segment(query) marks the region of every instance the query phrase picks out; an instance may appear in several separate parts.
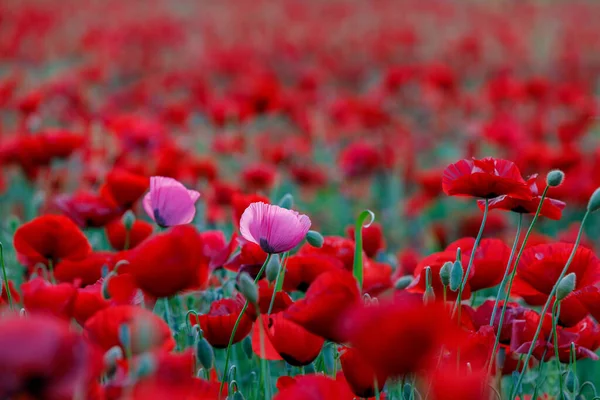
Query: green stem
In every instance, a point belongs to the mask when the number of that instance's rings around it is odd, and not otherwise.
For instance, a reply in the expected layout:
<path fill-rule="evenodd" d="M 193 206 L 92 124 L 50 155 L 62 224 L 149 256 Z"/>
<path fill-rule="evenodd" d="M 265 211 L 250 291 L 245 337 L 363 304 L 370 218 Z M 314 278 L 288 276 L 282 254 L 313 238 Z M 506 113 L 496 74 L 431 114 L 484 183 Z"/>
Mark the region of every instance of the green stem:
<path fill-rule="evenodd" d="M 261 315 L 258 315 L 259 320 L 257 322 L 259 325 L 260 351 L 261 353 L 260 361 L 261 369 L 261 374 L 264 378 L 263 381 L 264 387 L 264 391 L 265 399 L 268 400 L 271 398 L 270 393 L 271 386 L 270 379 L 270 374 L 268 370 L 268 366 L 266 358 L 265 343 L 265 337 L 264 328 Z M 258 308 L 258 305 L 255 306 Z"/>
<path fill-rule="evenodd" d="M 281 266 L 279 270 L 276 278 L 275 287 L 272 294 L 268 311 L 268 315 L 270 315 L 272 311 L 276 297 L 276 293 L 282 290 L 284 278 L 285 278 L 285 263 L 287 259 L 286 255 L 289 253 L 285 253 L 281 259 Z"/>
<path fill-rule="evenodd" d="M 488 366 L 488 374 L 490 373 L 499 343 L 499 340 L 510 295 L 519 262 L 523 253 L 529 237 L 541 212 L 542 206 L 550 186 L 546 186 L 542 194 L 538 207 L 530 225 L 529 226 L 522 243 L 509 278 L 508 285 L 504 296 L 504 300 L 501 312 L 498 329 L 496 335 L 495 342 Z M 496 303 L 493 311 L 495 311 L 498 303 Z M 490 325 L 493 326 L 493 316 Z M 515 241 L 516 243 L 518 240 L 518 235 Z M 511 268 L 509 263 L 509 267 L 507 270 Z"/>
<path fill-rule="evenodd" d="M 563 396 L 563 381 L 562 376 L 561 365 L 559 357 L 558 345 L 557 330 L 557 324 L 560 313 L 560 301 L 556 301 L 553 307 L 552 316 L 552 321 L 553 325 L 552 330 L 554 349 L 557 368 L 559 375 L 558 374 L 560 392 L 559 393 L 558 400 L 562 400 Z"/>
<path fill-rule="evenodd" d="M 485 205 L 484 212 L 481 225 L 473 247 L 467 268 L 461 284 L 459 288 L 458 294 L 453 310 L 452 315 L 453 317 L 461 303 L 463 291 L 466 285 L 469 278 L 470 274 L 475 258 L 476 251 L 482 238 L 483 233 L 486 221 L 489 208 L 489 199 L 485 199 Z"/>
<path fill-rule="evenodd" d="M 524 214 L 520 213 L 517 222 L 517 226 L 515 238 L 511 251 L 507 265 L 505 269 L 503 277 L 501 282 L 499 288 L 495 301 L 489 325 L 493 326 L 496 314 L 497 308 L 507 280 L 511 265 L 515 255 L 519 240 L 522 225 L 523 215 Z"/>
<path fill-rule="evenodd" d="M 225 381 L 225 374 L 227 373 L 230 359 L 231 349 L 236 332 L 242 318 L 249 305 L 249 301 L 246 301 L 234 325 L 227 348 L 225 362 L 223 378 L 220 385 L 219 394 L 218 398 L 220 399 L 222 396 L 222 392 L 224 387 Z M 253 282 L 257 283 L 264 271 L 271 257 L 271 254 L 268 254 L 266 259 Z"/>
<path fill-rule="evenodd" d="M 587 219 L 590 214 L 590 210 L 587 210 L 582 220 L 580 228 L 572 251 L 564 267 L 554 285 L 542 310 L 540 314 L 540 321 L 533 338 L 532 343 L 524 361 L 525 369 L 519 374 L 519 378 L 516 385 L 516 389 L 519 387 L 524 377 L 526 368 L 532 355 L 537 340 L 542 329 L 544 317 L 545 316 L 556 293 L 559 284 L 566 274 L 568 269 L 574 258 L 582 236 L 584 226 Z M 512 393 L 510 398 L 512 400 L 516 397 L 516 393 Z"/>
<path fill-rule="evenodd" d="M 4 258 L 3 251 L 3 246 L 1 242 L 0 243 L 0 264 L 2 269 L 3 277 L 6 289 L 7 297 L 9 305 L 9 309 L 12 310 L 13 308 L 12 296 L 9 285 L 9 282 L 6 271 Z"/>
<path fill-rule="evenodd" d="M 362 230 L 363 226 L 368 227 L 374 221 L 375 217 L 374 213 L 369 210 L 365 210 L 360 214 L 355 223 L 355 250 L 353 268 L 353 273 L 358 283 L 359 288 L 362 290 L 363 278 L 363 255 Z M 365 225 L 367 218 L 370 218 L 370 222 Z"/>

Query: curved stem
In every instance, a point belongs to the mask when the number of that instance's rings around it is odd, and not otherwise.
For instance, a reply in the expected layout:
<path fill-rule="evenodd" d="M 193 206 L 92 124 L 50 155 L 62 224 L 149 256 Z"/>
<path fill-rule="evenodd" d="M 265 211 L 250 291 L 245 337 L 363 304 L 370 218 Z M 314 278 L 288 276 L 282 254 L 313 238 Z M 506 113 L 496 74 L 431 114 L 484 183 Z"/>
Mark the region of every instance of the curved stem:
<path fill-rule="evenodd" d="M 11 291 L 9 286 L 9 282 L 6 271 L 4 258 L 3 251 L 3 246 L 1 242 L 0 243 L 0 265 L 2 269 L 4 283 L 5 283 L 6 292 L 9 305 L 9 309 L 12 310 L 13 308 L 12 296 Z M 1 289 L 0 292 L 1 294 Z"/>
<path fill-rule="evenodd" d="M 590 214 L 590 210 L 587 210 L 582 220 L 580 228 L 572 251 L 564 267 L 554 285 L 542 310 L 540 314 L 540 321 L 533 338 L 532 343 L 524 361 L 525 368 L 520 374 L 515 388 L 518 388 L 522 382 L 526 368 L 529 362 L 543 325 L 544 316 L 545 316 L 556 293 L 559 284 L 566 274 L 567 271 L 574 258 L 582 236 L 584 226 L 587 219 Z M 516 393 L 512 393 L 510 398 L 512 400 L 516 397 Z"/>
<path fill-rule="evenodd" d="M 224 370 L 224 374 L 220 386 L 218 399 L 222 398 L 221 397 L 225 382 L 225 374 L 228 369 L 231 349 L 236 332 L 242 318 L 249 305 L 249 301 L 246 301 L 234 325 L 227 348 L 226 353 L 225 363 Z M 266 259 L 258 273 L 254 281 L 256 284 L 261 277 L 271 257 L 271 254 L 268 254 Z"/>
<path fill-rule="evenodd" d="M 560 301 L 556 301 L 553 307 L 552 316 L 552 328 L 553 342 L 556 362 L 557 368 L 559 375 L 558 377 L 559 381 L 559 389 L 560 389 L 559 393 L 558 400 L 562 400 L 563 396 L 563 381 L 561 369 L 561 365 L 559 357 L 558 345 L 557 330 L 557 324 L 560 313 Z"/>
<path fill-rule="evenodd" d="M 468 265 L 464 275 L 463 280 L 459 288 L 458 294 L 452 313 L 453 318 L 461 303 L 463 291 L 467 283 L 474 262 L 476 251 L 482 238 L 483 233 L 485 225 L 487 218 L 489 207 L 489 199 L 485 199 L 485 206 L 481 225 L 472 250 Z"/>
<path fill-rule="evenodd" d="M 362 234 L 362 230 L 363 226 L 368 227 L 373 221 L 375 217 L 374 213 L 369 210 L 365 210 L 360 214 L 355 223 L 355 250 L 353 268 L 353 273 L 358 283 L 359 289 L 363 290 L 362 289 L 363 279 L 363 253 Z M 370 223 L 365 224 L 367 218 L 370 218 Z"/>
<path fill-rule="evenodd" d="M 536 222 L 539 217 L 545 198 L 550 186 L 546 186 L 541 196 L 539 205 L 524 238 L 523 242 L 517 255 L 512 271 L 510 275 L 507 289 L 506 289 L 497 332 L 494 347 L 489 361 L 488 370 L 488 376 L 491 371 L 492 366 L 495 358 L 500 336 L 509 299 L 517 269 L 520 260 L 525 248 L 526 244 Z M 493 326 L 493 319 L 491 322 Z M 518 242 L 518 236 L 516 240 Z M 496 305 L 494 309 L 496 309 Z"/>

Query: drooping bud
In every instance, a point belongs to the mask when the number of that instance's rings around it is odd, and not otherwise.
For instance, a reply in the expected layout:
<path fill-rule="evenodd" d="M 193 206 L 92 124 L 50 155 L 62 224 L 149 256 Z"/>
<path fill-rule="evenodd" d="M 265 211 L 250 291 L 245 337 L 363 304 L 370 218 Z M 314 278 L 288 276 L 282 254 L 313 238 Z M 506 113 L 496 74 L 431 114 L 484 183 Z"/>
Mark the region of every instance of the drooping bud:
<path fill-rule="evenodd" d="M 575 289 L 576 283 L 576 277 L 575 273 L 570 273 L 562 278 L 558 285 L 556 295 L 557 300 L 561 301 L 571 293 Z"/>
<path fill-rule="evenodd" d="M 279 206 L 286 209 L 292 209 L 294 202 L 293 196 L 290 194 L 288 193 L 284 195 L 279 202 Z"/>
<path fill-rule="evenodd" d="M 457 291 L 459 288 L 462 282 L 463 276 L 463 267 L 461 262 L 456 260 L 453 264 L 450 275 L 449 286 L 451 291 Z"/>
<path fill-rule="evenodd" d="M 600 209 L 600 188 L 599 188 L 594 191 L 594 192 L 590 198 L 588 203 L 587 210 L 590 212 L 594 212 Z"/>
<path fill-rule="evenodd" d="M 559 186 L 563 183 L 565 176 L 564 172 L 560 170 L 556 169 L 551 171 L 547 174 L 546 181 L 547 185 L 551 187 L 555 187 Z"/>
<path fill-rule="evenodd" d="M 450 277 L 453 264 L 452 262 L 448 261 L 443 265 L 439 272 L 441 281 L 443 285 L 444 286 L 448 286 L 450 282 Z"/>
<path fill-rule="evenodd" d="M 128 231 L 132 229 L 132 227 L 135 222 L 136 218 L 134 214 L 131 210 L 127 210 L 129 211 L 126 211 L 122 218 L 122 221 L 126 230 Z"/>
<path fill-rule="evenodd" d="M 273 254 L 270 259 L 266 267 L 266 276 L 269 282 L 274 282 L 276 279 L 279 273 L 281 267 L 279 255 L 277 254 Z"/>
<path fill-rule="evenodd" d="M 199 363 L 203 367 L 208 370 L 213 367 L 214 357 L 214 351 L 212 347 L 204 337 L 200 337 L 196 344 L 196 357 Z"/>
<path fill-rule="evenodd" d="M 237 286 L 239 291 L 250 303 L 255 304 L 258 302 L 258 290 L 257 286 L 252 279 L 248 273 L 242 272 L 238 277 L 237 282 Z"/>
<path fill-rule="evenodd" d="M 312 246 L 317 248 L 321 248 L 323 246 L 324 240 L 323 236 L 318 232 L 317 231 L 309 230 L 307 233 L 306 238 L 307 242 Z"/>
<path fill-rule="evenodd" d="M 412 283 L 413 279 L 413 277 L 408 275 L 406 276 L 404 276 L 398 279 L 395 284 L 395 288 L 398 290 L 401 290 L 406 288 Z"/>

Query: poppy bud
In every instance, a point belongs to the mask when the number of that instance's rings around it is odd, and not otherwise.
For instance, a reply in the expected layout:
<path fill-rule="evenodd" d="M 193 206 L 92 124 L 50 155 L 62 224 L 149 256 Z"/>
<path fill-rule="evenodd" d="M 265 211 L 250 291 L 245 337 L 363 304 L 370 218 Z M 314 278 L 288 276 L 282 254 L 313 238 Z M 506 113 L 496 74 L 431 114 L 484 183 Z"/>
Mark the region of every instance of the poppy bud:
<path fill-rule="evenodd" d="M 600 188 L 599 188 L 594 191 L 594 192 L 590 198 L 588 203 L 587 210 L 590 212 L 594 212 L 600 209 Z"/>
<path fill-rule="evenodd" d="M 576 277 L 574 273 L 569 273 L 563 278 L 561 280 L 558 285 L 556 295 L 557 300 L 560 301 L 566 297 L 575 289 L 576 283 Z"/>
<path fill-rule="evenodd" d="M 150 353 L 145 353 L 138 356 L 136 365 L 135 376 L 139 378 L 146 377 L 151 375 L 155 372 L 156 368 L 156 362 L 153 355 Z"/>
<path fill-rule="evenodd" d="M 244 352 L 248 359 L 252 358 L 254 354 L 252 347 L 252 341 L 249 335 L 242 341 L 242 348 Z"/>
<path fill-rule="evenodd" d="M 400 290 L 404 289 L 410 285 L 413 279 L 412 276 L 407 276 L 404 276 L 398 279 L 395 284 L 395 288 L 398 290 Z"/>
<path fill-rule="evenodd" d="M 432 287 L 428 287 L 425 292 L 423 296 L 423 300 L 425 304 L 433 303 L 435 301 L 436 297 Z"/>
<path fill-rule="evenodd" d="M 232 400 L 244 400 L 244 396 L 242 395 L 240 391 L 235 391 L 232 397 Z"/>
<path fill-rule="evenodd" d="M 462 252 L 460 247 L 459 246 L 456 250 L 456 261 L 461 261 L 462 259 Z"/>
<path fill-rule="evenodd" d="M 450 276 L 453 265 L 453 263 L 449 261 L 449 262 L 444 263 L 444 264 L 440 270 L 440 273 L 439 271 L 441 281 L 444 286 L 448 286 L 450 282 Z"/>
<path fill-rule="evenodd" d="M 461 262 L 459 261 L 455 261 L 452 267 L 450 275 L 449 285 L 451 290 L 456 292 L 459 288 L 462 282 L 463 276 L 463 267 Z"/>
<path fill-rule="evenodd" d="M 317 231 L 309 230 L 306 235 L 306 239 L 309 244 L 313 247 L 320 248 L 323 246 L 324 240 L 323 236 L 318 232 Z"/>
<path fill-rule="evenodd" d="M 275 281 L 279 273 L 281 267 L 280 262 L 279 256 L 278 254 L 274 254 L 270 259 L 266 267 L 266 276 L 269 282 L 271 282 Z"/>
<path fill-rule="evenodd" d="M 288 193 L 284 195 L 279 202 L 279 206 L 286 209 L 292 209 L 294 202 L 293 196 L 290 194 Z"/>
<path fill-rule="evenodd" d="M 196 344 L 196 357 L 199 363 L 203 367 L 208 370 L 212 367 L 214 359 L 214 352 L 212 347 L 204 337 L 200 337 Z"/>
<path fill-rule="evenodd" d="M 564 172 L 560 170 L 556 169 L 551 171 L 547 174 L 546 181 L 547 185 L 551 187 L 555 187 L 559 186 L 563 183 L 565 176 Z"/>
<path fill-rule="evenodd" d="M 111 370 L 115 368 L 117 366 L 117 362 L 123 359 L 123 353 L 121 347 L 117 346 L 114 346 L 108 350 L 104 355 L 104 362 L 107 368 L 107 369 Z"/>
<path fill-rule="evenodd" d="M 127 231 L 130 231 L 132 227 L 135 222 L 136 218 L 134 214 L 131 210 L 127 210 L 129 211 L 126 211 L 122 218 L 122 221 L 124 226 Z"/>
<path fill-rule="evenodd" d="M 258 289 L 256 285 L 253 280 L 247 272 L 242 272 L 238 277 L 237 285 L 238 289 L 242 295 L 246 298 L 246 300 L 253 304 L 256 304 L 258 300 Z"/>

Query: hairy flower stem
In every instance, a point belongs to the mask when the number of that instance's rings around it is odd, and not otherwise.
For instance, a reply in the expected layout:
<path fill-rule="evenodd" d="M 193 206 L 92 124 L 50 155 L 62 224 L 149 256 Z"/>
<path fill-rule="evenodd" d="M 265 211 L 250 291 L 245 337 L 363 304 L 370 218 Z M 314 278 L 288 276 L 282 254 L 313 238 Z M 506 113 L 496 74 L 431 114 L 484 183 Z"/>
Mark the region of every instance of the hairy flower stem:
<path fill-rule="evenodd" d="M 533 338 L 532 343 L 524 361 L 525 368 L 520 374 L 515 388 L 518 388 L 522 382 L 528 364 L 531 358 L 537 340 L 542 329 L 544 317 L 546 314 L 555 296 L 560 282 L 566 274 L 568 269 L 574 258 L 582 236 L 586 220 L 590 214 L 590 210 L 588 209 L 583 217 L 579 231 L 572 251 L 564 267 L 554 285 L 542 310 L 540 314 L 540 321 Z M 517 389 L 514 389 L 510 397 L 511 400 L 514 400 L 517 394 Z"/>
<path fill-rule="evenodd" d="M 558 397 L 558 400 L 563 400 L 563 380 L 560 359 L 559 359 L 557 327 L 558 320 L 560 313 L 560 301 L 556 301 L 553 307 L 552 314 L 552 331 L 554 350 L 555 353 L 556 367 L 558 371 L 559 389 L 560 389 Z"/>
<path fill-rule="evenodd" d="M 0 265 L 2 269 L 4 283 L 5 285 L 7 296 L 8 301 L 10 310 L 14 309 L 13 308 L 12 296 L 9 285 L 9 281 L 7 276 L 4 258 L 3 246 L 1 242 L 0 243 Z M 0 293 L 2 292 L 0 289 Z"/>
<path fill-rule="evenodd" d="M 481 241 L 487 218 L 489 207 L 489 199 L 485 199 L 485 203 L 484 212 L 482 220 L 479 231 L 474 244 L 469 261 L 468 266 L 466 270 L 461 284 L 458 291 L 458 295 L 452 312 L 452 316 L 453 318 L 461 304 L 463 291 L 467 284 L 474 261 L 476 252 Z"/>
<path fill-rule="evenodd" d="M 542 194 L 537 210 L 527 231 L 516 258 L 513 268 L 509 277 L 507 289 L 506 289 L 497 332 L 493 349 L 488 366 L 488 376 L 491 371 L 499 343 L 499 340 L 502 328 L 510 294 L 519 262 L 523 253 L 529 237 L 541 212 L 542 206 L 550 186 L 546 186 Z M 496 315 L 493 315 L 489 325 L 492 326 Z M 498 302 L 494 305 L 494 311 L 495 313 Z M 515 245 L 518 241 L 518 234 L 515 240 Z M 510 261 L 507 270 L 510 270 Z M 499 291 L 501 294 L 502 286 Z"/>
<path fill-rule="evenodd" d="M 228 371 L 230 355 L 233 342 L 238 327 L 243 316 L 249 305 L 249 301 L 246 301 L 234 325 L 227 348 L 226 352 L 225 363 L 223 371 L 224 371 L 220 386 L 218 399 L 222 398 L 222 392 L 224 387 L 225 381 L 225 375 Z M 271 254 L 268 254 L 266 259 L 253 282 L 257 283 L 264 271 L 271 257 Z"/>

